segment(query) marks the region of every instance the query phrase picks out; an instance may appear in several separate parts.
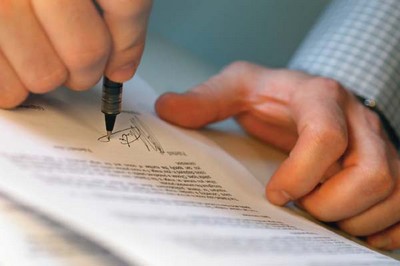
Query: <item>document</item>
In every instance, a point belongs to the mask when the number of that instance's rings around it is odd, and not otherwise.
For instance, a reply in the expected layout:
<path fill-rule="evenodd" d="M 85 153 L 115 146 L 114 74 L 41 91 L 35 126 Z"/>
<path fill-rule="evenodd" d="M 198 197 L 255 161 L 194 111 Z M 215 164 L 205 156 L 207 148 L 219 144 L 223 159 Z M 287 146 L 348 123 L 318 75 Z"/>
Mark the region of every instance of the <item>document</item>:
<path fill-rule="evenodd" d="M 37 266 L 59 266 L 63 265 L 86 266 L 125 266 L 130 264 L 125 262 L 94 242 L 65 227 L 61 224 L 43 215 L 28 207 L 11 200 L 3 195 L 0 195 L 0 265 Z"/>
<path fill-rule="evenodd" d="M 64 89 L 45 95 L 31 97 L 24 105 L 13 111 L 0 110 L 0 163 L 1 169 L 0 192 L 59 223 L 99 246 L 123 262 L 134 265 L 351 265 L 400 265 L 397 261 L 348 240 L 284 208 L 271 205 L 265 198 L 264 187 L 249 171 L 210 140 L 195 132 L 174 127 L 159 119 L 154 112 L 153 107 L 156 96 L 150 87 L 138 77 L 125 85 L 123 112 L 118 116 L 115 131 L 110 140 L 106 137 L 103 116 L 99 111 L 100 87 L 81 94 Z"/>

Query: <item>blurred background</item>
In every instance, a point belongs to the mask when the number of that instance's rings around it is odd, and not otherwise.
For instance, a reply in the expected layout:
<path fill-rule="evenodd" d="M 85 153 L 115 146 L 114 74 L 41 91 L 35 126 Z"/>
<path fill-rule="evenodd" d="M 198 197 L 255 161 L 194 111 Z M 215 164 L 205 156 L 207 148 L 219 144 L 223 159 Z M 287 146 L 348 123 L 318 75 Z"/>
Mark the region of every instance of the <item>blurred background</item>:
<path fill-rule="evenodd" d="M 153 12 L 150 19 L 149 32 L 145 52 L 137 74 L 143 78 L 159 93 L 167 91 L 182 92 L 214 75 L 225 65 L 237 60 L 245 60 L 271 67 L 284 67 L 288 62 L 302 40 L 324 9 L 331 0 L 154 0 Z"/>
<path fill-rule="evenodd" d="M 278 67 L 285 66 L 298 45 L 330 0 L 154 0 L 154 7 L 150 23 L 150 31 L 159 35 L 178 46 L 189 51 L 207 62 L 219 68 L 234 60 L 242 59 L 270 66 Z"/>

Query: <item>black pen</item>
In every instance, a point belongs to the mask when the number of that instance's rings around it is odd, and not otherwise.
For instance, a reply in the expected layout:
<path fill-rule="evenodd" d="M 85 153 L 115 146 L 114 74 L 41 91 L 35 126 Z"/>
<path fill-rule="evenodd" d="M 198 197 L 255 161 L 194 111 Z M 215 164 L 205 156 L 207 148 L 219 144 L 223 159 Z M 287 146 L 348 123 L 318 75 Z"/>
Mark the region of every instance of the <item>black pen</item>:
<path fill-rule="evenodd" d="M 108 139 L 110 139 L 115 123 L 117 115 L 121 112 L 122 92 L 123 87 L 123 83 L 120 83 L 112 81 L 105 76 L 103 78 L 103 82 L 102 103 L 101 110 L 105 116 L 105 122 L 107 134 Z"/>

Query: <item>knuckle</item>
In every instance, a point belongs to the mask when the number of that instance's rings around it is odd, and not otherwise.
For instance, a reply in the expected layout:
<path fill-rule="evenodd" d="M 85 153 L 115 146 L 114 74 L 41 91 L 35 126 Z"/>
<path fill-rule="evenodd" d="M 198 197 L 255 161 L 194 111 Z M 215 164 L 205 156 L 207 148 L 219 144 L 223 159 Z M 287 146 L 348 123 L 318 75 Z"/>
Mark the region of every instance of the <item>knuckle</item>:
<path fill-rule="evenodd" d="M 90 69 L 99 65 L 105 65 L 111 51 L 112 46 L 110 34 L 104 29 L 95 29 L 86 40 L 79 45 L 71 47 L 67 52 L 64 61 L 68 68 L 73 71 L 83 71 L 87 69 Z"/>
<path fill-rule="evenodd" d="M 345 90 L 339 82 L 335 80 L 330 78 L 320 77 L 315 77 L 309 80 L 310 86 L 311 87 L 323 89 L 329 92 L 329 95 L 338 102 L 343 104 L 346 98 L 347 94 Z"/>
<path fill-rule="evenodd" d="M 28 90 L 35 93 L 44 93 L 52 90 L 62 85 L 66 81 L 68 74 L 67 70 L 64 66 L 60 66 L 53 69 L 50 73 L 46 71 L 41 71 L 27 78 L 26 84 L 25 84 Z"/>
<path fill-rule="evenodd" d="M 363 170 L 366 182 L 362 182 L 361 187 L 361 191 L 368 196 L 372 195 L 378 198 L 384 198 L 391 194 L 395 186 L 395 182 L 389 167 L 387 163 L 383 163 L 379 164 L 375 164 L 370 167 L 368 167 Z"/>
<path fill-rule="evenodd" d="M 239 93 L 240 91 L 242 97 L 245 98 L 250 95 L 254 95 L 256 91 L 255 88 L 260 85 L 260 83 L 263 79 L 263 72 L 260 71 L 267 69 L 261 66 L 245 61 L 236 61 L 231 63 L 222 70 L 219 76 L 224 77 L 232 83 L 232 86 L 235 86 L 235 88 L 239 88 Z"/>
<path fill-rule="evenodd" d="M 346 150 L 348 143 L 348 138 L 346 130 L 342 129 L 340 125 L 324 124 L 309 124 L 308 126 L 311 137 L 313 140 L 315 145 L 323 147 L 329 147 L 331 151 L 337 151 L 340 155 Z"/>
<path fill-rule="evenodd" d="M 223 87 L 231 87 L 235 89 L 235 97 L 239 102 L 236 104 L 244 105 L 250 96 L 254 94 L 254 83 L 259 77 L 255 75 L 256 71 L 254 71 L 257 66 L 251 63 L 244 61 L 235 61 L 224 68 L 220 73 L 208 80 L 208 84 L 212 87 L 217 88 L 221 87 L 221 84 L 224 84 Z"/>
<path fill-rule="evenodd" d="M 252 67 L 254 65 L 246 61 L 236 61 L 231 63 L 226 67 L 225 67 L 223 71 L 225 72 L 226 71 L 237 73 L 242 73 L 248 71 L 248 69 Z"/>
<path fill-rule="evenodd" d="M 108 46 L 104 45 L 95 44 L 94 47 L 77 52 L 73 53 L 70 53 L 66 60 L 66 64 L 72 72 L 77 71 L 83 71 L 91 68 L 100 64 L 106 63 L 105 62 L 108 57 L 109 51 Z"/>
<path fill-rule="evenodd" d="M 101 78 L 102 73 L 100 72 L 98 73 L 89 75 L 81 76 L 75 76 L 69 79 L 64 85 L 71 89 L 77 91 L 82 91 L 90 88 L 96 84 Z"/>
<path fill-rule="evenodd" d="M 342 87 L 341 87 L 340 83 L 335 80 L 330 78 L 320 77 L 312 77 L 314 78 L 310 79 L 310 83 L 312 83 L 316 86 L 318 87 L 322 87 L 330 89 L 337 91 L 341 91 Z"/>

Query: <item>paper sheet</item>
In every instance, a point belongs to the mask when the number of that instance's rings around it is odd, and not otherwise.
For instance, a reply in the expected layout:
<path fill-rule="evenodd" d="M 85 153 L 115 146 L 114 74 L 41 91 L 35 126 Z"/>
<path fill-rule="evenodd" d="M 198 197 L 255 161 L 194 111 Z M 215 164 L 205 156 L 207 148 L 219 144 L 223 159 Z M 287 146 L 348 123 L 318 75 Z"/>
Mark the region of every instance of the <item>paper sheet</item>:
<path fill-rule="evenodd" d="M 49 95 L 32 97 L 25 105 L 15 111 L 0 111 L 0 138 L 2 142 L 0 149 L 0 163 L 2 171 L 0 182 L 0 191 L 49 215 L 132 264 L 149 265 L 260 265 L 400 265 L 396 261 L 345 239 L 284 209 L 273 206 L 265 200 L 263 186 L 242 166 L 210 141 L 194 132 L 173 127 L 158 119 L 153 112 L 154 94 L 149 86 L 138 77 L 125 85 L 123 112 L 118 118 L 114 134 L 110 142 L 105 138 L 103 117 L 99 110 L 100 88 L 84 93 L 76 93 L 63 89 Z"/>
<path fill-rule="evenodd" d="M 126 266 L 130 264 L 115 256 L 107 250 L 86 238 L 67 228 L 61 224 L 41 214 L 0 194 L 0 265 L 33 266 L 54 266 L 59 265 L 67 266 L 71 265 L 78 266 Z"/>

